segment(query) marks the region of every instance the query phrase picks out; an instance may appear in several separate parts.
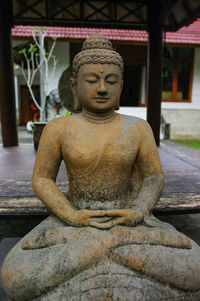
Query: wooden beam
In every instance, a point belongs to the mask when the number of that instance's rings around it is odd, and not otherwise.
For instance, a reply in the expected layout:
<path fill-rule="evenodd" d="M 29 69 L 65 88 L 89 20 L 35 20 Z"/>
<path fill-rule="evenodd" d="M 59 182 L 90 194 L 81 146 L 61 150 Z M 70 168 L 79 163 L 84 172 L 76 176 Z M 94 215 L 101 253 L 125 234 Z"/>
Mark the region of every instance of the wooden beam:
<path fill-rule="evenodd" d="M 162 64 L 163 42 L 163 24 L 162 9 L 161 4 L 159 0 L 157 0 L 154 7 L 149 0 L 148 9 L 148 26 L 149 40 L 148 44 L 147 67 L 147 120 L 152 128 L 154 134 L 155 140 L 157 145 L 159 145 L 160 139 L 160 129 L 161 107 L 161 103 L 162 81 Z"/>
<path fill-rule="evenodd" d="M 3 146 L 6 147 L 13 146 L 17 146 L 18 144 L 17 130 L 16 121 L 15 93 L 14 88 L 14 80 L 13 63 L 12 48 L 11 37 L 12 15 L 12 0 L 6 0 L 0 7 L 0 104 L 1 118 L 2 134 Z"/>

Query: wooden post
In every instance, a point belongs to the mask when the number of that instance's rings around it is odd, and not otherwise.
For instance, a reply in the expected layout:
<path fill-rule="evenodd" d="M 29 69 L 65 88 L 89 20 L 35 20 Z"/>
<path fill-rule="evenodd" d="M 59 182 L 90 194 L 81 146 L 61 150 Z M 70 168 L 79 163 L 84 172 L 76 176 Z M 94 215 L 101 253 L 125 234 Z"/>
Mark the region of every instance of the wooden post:
<path fill-rule="evenodd" d="M 0 106 L 1 116 L 2 138 L 4 147 L 14 146 L 18 146 L 17 128 L 16 123 L 16 113 L 15 100 L 14 81 L 13 62 L 12 47 L 11 37 L 12 15 L 12 0 L 6 0 L 1 3 L 0 8 Z"/>
<path fill-rule="evenodd" d="M 163 42 L 163 25 L 162 8 L 159 0 L 152 5 L 152 1 L 149 1 L 147 8 L 148 27 L 149 39 L 148 45 L 147 66 L 147 120 L 152 128 L 154 134 L 155 140 L 157 145 L 159 145 L 160 139 L 160 130 L 161 108 L 161 103 L 162 81 L 162 64 Z"/>

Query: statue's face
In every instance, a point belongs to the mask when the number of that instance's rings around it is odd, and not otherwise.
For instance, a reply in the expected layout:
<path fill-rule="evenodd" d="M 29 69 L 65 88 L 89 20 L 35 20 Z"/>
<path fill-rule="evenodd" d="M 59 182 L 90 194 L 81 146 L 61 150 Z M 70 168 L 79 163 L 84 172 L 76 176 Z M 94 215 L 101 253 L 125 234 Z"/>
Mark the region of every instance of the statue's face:
<path fill-rule="evenodd" d="M 123 83 L 122 78 L 122 74 L 121 70 L 117 65 L 111 64 L 86 64 L 81 66 L 78 72 L 77 83 L 77 95 L 82 108 L 95 113 L 103 112 L 107 112 L 114 109 L 118 105 Z"/>

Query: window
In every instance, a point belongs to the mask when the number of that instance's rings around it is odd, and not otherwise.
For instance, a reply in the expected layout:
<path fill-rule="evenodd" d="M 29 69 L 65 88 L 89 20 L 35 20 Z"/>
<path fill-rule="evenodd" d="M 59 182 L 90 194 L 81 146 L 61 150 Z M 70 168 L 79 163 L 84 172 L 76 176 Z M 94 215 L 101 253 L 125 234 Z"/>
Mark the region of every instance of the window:
<path fill-rule="evenodd" d="M 193 60 L 193 52 L 194 54 L 193 48 L 168 48 L 165 52 L 164 59 L 162 77 L 163 82 L 162 95 L 162 101 L 181 102 L 187 102 L 191 101 L 192 74 Z"/>

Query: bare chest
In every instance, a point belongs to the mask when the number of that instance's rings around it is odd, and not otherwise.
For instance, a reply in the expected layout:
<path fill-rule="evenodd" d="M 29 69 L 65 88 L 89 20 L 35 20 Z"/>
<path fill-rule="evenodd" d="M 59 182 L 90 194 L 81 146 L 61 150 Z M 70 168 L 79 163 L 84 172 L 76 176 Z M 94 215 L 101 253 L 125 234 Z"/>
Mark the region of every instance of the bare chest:
<path fill-rule="evenodd" d="M 128 131 L 126 132 L 119 128 L 108 129 L 105 127 L 98 128 L 93 127 L 87 130 L 83 127 L 71 132 L 72 135 L 64 137 L 62 147 L 63 158 L 67 167 L 72 171 L 72 173 L 78 170 L 86 171 L 90 169 L 99 162 L 105 167 L 110 168 L 116 168 L 116 166 L 122 165 L 125 167 L 131 167 L 137 155 L 139 142 L 137 138 L 132 136 Z"/>

